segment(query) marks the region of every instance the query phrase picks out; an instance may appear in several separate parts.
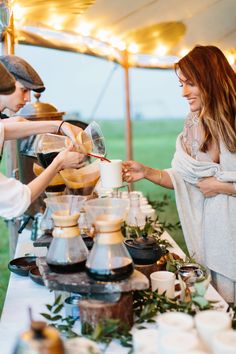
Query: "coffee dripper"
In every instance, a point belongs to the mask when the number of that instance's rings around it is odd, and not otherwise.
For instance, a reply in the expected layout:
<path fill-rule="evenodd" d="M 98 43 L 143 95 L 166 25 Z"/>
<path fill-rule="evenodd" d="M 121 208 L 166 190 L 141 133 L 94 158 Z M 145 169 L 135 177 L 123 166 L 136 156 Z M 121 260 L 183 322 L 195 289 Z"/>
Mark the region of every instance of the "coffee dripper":
<path fill-rule="evenodd" d="M 86 271 L 88 275 L 97 280 L 104 281 L 118 281 L 126 278 L 130 276 L 134 269 L 133 262 L 123 242 L 124 240 L 121 231 L 121 226 L 127 213 L 128 204 L 128 200 L 124 200 L 116 198 L 103 198 L 99 199 L 91 200 L 85 202 L 84 207 L 88 216 L 95 228 L 95 241 L 86 263 Z"/>
<path fill-rule="evenodd" d="M 53 238 L 46 257 L 47 262 L 52 271 L 60 273 L 69 273 L 83 270 L 88 254 L 87 248 L 80 234 L 80 231 L 78 225 L 79 211 L 83 204 L 85 198 L 81 196 L 75 196 L 70 195 L 66 196 L 47 198 L 46 203 L 52 212 L 52 217 L 54 224 L 53 233 L 52 231 Z"/>

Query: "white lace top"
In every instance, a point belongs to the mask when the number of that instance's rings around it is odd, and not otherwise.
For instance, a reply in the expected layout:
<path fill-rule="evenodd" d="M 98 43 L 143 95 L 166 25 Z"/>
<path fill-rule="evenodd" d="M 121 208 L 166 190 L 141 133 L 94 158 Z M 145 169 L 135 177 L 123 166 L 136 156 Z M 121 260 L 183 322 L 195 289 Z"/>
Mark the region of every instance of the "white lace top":
<path fill-rule="evenodd" d="M 201 130 L 199 124 L 199 118 L 197 114 L 189 113 L 189 114 L 186 119 L 185 122 L 183 130 L 182 140 L 183 146 L 185 150 L 190 156 L 199 161 L 212 161 L 211 157 L 210 156 L 207 152 L 201 152 L 199 149 L 201 142 Z"/>

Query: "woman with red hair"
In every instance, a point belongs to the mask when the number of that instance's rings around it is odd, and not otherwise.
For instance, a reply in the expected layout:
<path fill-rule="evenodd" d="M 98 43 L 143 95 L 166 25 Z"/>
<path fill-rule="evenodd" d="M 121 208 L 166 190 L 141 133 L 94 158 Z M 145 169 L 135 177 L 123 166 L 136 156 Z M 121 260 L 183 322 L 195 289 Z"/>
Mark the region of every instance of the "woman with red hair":
<path fill-rule="evenodd" d="M 179 216 L 189 253 L 198 261 L 210 269 L 213 283 L 221 295 L 229 302 L 236 303 L 236 149 L 236 78 L 235 73 L 220 49 L 214 46 L 198 46 L 194 48 L 174 66 L 182 89 L 182 96 L 187 99 L 190 111 L 185 122 L 183 131 L 177 138 L 175 155 L 172 161 L 172 168 L 165 170 L 154 169 L 134 161 L 127 161 L 123 163 L 123 177 L 127 182 L 136 181 L 144 178 L 163 187 L 174 189 Z"/>

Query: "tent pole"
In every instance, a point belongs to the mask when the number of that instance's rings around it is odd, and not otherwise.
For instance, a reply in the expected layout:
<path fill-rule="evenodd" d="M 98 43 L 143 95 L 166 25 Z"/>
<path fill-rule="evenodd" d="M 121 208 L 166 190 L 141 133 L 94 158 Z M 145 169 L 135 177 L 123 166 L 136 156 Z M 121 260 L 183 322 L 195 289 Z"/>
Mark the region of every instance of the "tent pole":
<path fill-rule="evenodd" d="M 5 142 L 4 147 L 6 165 L 7 177 L 16 177 L 16 171 L 18 170 L 17 151 L 17 144 L 15 140 Z M 12 13 L 9 20 L 9 24 L 3 35 L 3 54 L 6 55 L 15 53 L 14 48 L 14 21 Z M 18 221 L 14 219 L 7 221 L 8 230 L 9 234 L 9 250 L 10 258 L 13 258 L 16 246 L 18 235 Z"/>
<path fill-rule="evenodd" d="M 132 126 L 130 108 L 130 97 L 129 78 L 129 68 L 128 53 L 129 52 L 125 51 L 124 56 L 124 66 L 123 64 L 124 69 L 125 79 L 125 92 L 126 112 L 125 132 L 126 146 L 126 159 L 128 160 L 132 160 L 133 156 L 132 145 Z"/>
<path fill-rule="evenodd" d="M 123 63 L 125 78 L 125 93 L 126 111 L 125 130 L 126 150 L 126 160 L 132 160 L 133 158 L 132 137 L 132 125 L 130 107 L 130 95 L 129 74 L 129 55 L 127 50 L 125 50 L 124 55 L 124 65 Z M 129 190 L 132 191 L 133 189 L 133 183 L 129 183 Z"/>

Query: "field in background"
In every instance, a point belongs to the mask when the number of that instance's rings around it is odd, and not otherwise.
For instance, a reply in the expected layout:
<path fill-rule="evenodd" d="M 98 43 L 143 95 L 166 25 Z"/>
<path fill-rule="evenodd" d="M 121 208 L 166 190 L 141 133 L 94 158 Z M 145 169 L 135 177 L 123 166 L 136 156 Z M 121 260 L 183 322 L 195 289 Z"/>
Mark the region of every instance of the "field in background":
<path fill-rule="evenodd" d="M 182 131 L 183 120 L 167 120 L 133 121 L 133 153 L 134 159 L 152 167 L 161 169 L 170 167 L 173 154 L 175 150 L 175 143 L 177 135 Z M 125 121 L 99 121 L 106 140 L 108 158 L 114 158 L 125 159 L 125 137 L 124 133 L 125 125 Z M 161 220 L 165 220 L 173 224 L 178 221 L 178 217 L 175 204 L 173 191 L 163 189 L 147 181 L 141 181 L 135 184 L 135 189 L 141 191 L 152 200 L 162 200 L 164 193 L 168 195 L 170 199 L 168 205 L 165 209 L 159 216 Z M 4 299 L 9 276 L 9 272 L 7 268 L 8 260 L 8 245 L 7 230 L 4 221 L 0 220 L 0 314 Z M 181 230 L 174 230 L 170 233 L 185 251 L 185 247 Z M 5 171 L 4 161 L 2 162 L 0 171 Z"/>

